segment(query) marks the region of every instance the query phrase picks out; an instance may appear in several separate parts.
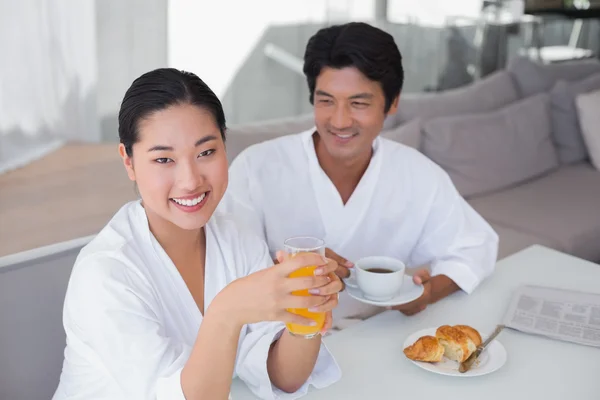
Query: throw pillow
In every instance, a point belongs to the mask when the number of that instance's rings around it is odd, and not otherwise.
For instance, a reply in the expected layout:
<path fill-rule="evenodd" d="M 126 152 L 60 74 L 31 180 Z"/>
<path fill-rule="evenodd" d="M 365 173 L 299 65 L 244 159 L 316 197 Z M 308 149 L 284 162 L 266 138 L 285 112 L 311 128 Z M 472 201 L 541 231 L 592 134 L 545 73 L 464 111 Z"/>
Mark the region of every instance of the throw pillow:
<path fill-rule="evenodd" d="M 475 113 L 492 111 L 513 102 L 518 99 L 518 94 L 511 77 L 506 71 L 499 71 L 465 87 L 434 93 L 401 94 L 397 113 L 393 117 L 396 125 L 410 121 L 416 118 L 428 119 L 438 117 L 469 113 Z"/>
<path fill-rule="evenodd" d="M 573 81 L 582 79 L 595 73 L 600 73 L 600 62 L 596 59 L 573 61 L 545 65 L 533 61 L 524 57 L 517 57 L 510 61 L 507 69 L 514 79 L 522 98 L 526 98 L 539 93 L 548 91 L 559 80 Z"/>
<path fill-rule="evenodd" d="M 520 101 L 499 110 L 490 113 L 465 115 L 437 118 L 426 122 L 423 127 L 422 147 L 423 153 L 447 171 L 460 193 L 466 197 L 484 194 L 510 187 L 553 170 L 559 165 L 551 137 L 549 94 L 541 94 Z"/>
<path fill-rule="evenodd" d="M 578 95 L 590 92 L 596 90 L 600 90 L 600 72 L 579 81 L 569 82 L 561 80 L 556 83 L 550 92 L 552 109 L 551 113 L 553 138 L 557 149 L 559 160 L 562 164 L 571 164 L 581 162 L 587 159 L 587 153 L 578 119 L 578 115 L 575 103 L 575 99 Z"/>
<path fill-rule="evenodd" d="M 600 170 L 600 90 L 593 92 L 579 95 L 576 99 L 576 103 L 579 119 L 584 141 L 592 163 L 596 169 Z"/>
<path fill-rule="evenodd" d="M 421 141 L 421 129 L 422 123 L 421 119 L 417 118 L 405 124 L 400 125 L 395 128 L 384 131 L 381 134 L 382 137 L 398 142 L 418 150 L 420 149 Z"/>

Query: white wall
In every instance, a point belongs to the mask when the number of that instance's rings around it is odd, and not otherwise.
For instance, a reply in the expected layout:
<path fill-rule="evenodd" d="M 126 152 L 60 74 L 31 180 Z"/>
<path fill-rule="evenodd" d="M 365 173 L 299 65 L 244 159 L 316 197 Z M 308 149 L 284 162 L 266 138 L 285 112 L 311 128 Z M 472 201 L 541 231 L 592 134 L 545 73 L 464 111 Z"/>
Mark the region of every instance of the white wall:
<path fill-rule="evenodd" d="M 169 66 L 194 72 L 210 86 L 218 96 L 222 96 L 237 71 L 269 25 L 274 24 L 291 24 L 309 22 L 322 22 L 353 19 L 372 19 L 374 14 L 374 0 L 224 0 L 214 1 L 182 0 L 169 0 L 168 36 Z"/>
<path fill-rule="evenodd" d="M 97 125 L 95 96 L 97 81 L 94 6 L 93 0 L 0 0 L 0 173 L 25 165 L 61 145 L 63 141 L 73 139 L 96 142 L 99 138 L 99 130 Z"/>
<path fill-rule="evenodd" d="M 98 111 L 100 118 L 104 120 L 102 128 L 104 138 L 116 139 L 116 118 L 123 95 L 134 79 L 143 73 L 156 68 L 167 66 L 167 8 L 168 0 L 96 0 L 97 49 L 98 67 Z"/>

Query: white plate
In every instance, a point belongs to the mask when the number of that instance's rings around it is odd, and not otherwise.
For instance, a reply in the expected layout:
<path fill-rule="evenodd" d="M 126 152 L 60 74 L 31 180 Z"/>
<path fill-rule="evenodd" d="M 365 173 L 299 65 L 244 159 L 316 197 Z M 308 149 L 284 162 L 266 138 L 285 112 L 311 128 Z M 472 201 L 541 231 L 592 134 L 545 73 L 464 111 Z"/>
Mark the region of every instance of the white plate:
<path fill-rule="evenodd" d="M 503 345 L 495 338 L 481 354 L 476 362 L 469 371 L 462 373 L 458 371 L 459 363 L 445 358 L 441 362 L 433 363 L 414 361 L 407 358 L 402 354 L 407 360 L 428 371 L 444 375 L 462 377 L 471 377 L 485 375 L 494 372 L 503 366 L 507 360 L 507 353 Z M 421 337 L 426 335 L 435 336 L 437 328 L 429 328 L 414 333 L 408 337 L 404 343 L 403 348 L 410 346 Z M 482 339 L 485 340 L 487 336 L 482 335 Z"/>
<path fill-rule="evenodd" d="M 418 299 L 423 293 L 424 289 L 422 285 L 416 285 L 413 281 L 413 276 L 405 275 L 401 290 L 394 298 L 386 301 L 376 301 L 365 298 L 361 290 L 355 285 L 354 278 L 346 279 L 346 292 L 353 298 L 367 304 L 384 307 L 402 305 Z"/>

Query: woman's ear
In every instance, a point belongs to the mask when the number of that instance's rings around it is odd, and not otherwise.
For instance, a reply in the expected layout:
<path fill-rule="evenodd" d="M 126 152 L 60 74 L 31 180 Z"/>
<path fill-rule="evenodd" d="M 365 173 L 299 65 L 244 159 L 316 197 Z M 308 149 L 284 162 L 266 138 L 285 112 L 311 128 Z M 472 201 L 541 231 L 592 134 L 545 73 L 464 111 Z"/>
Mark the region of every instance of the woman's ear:
<path fill-rule="evenodd" d="M 127 154 L 126 149 L 123 143 L 119 143 L 119 153 L 122 159 L 127 173 L 129 178 L 131 181 L 135 181 L 135 172 L 133 166 L 133 162 L 132 157 L 131 157 Z"/>

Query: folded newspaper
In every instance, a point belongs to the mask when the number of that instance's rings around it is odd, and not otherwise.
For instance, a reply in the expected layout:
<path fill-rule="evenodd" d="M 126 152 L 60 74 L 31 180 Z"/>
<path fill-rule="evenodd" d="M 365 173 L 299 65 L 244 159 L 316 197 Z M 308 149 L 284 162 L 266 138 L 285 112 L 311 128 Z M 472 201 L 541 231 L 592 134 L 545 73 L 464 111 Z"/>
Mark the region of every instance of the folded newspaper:
<path fill-rule="evenodd" d="M 556 288 L 526 285 L 519 287 L 513 296 L 510 303 L 503 322 L 507 327 L 528 333 L 541 335 L 560 340 L 591 346 L 600 347 L 600 294 L 581 292 Z"/>

